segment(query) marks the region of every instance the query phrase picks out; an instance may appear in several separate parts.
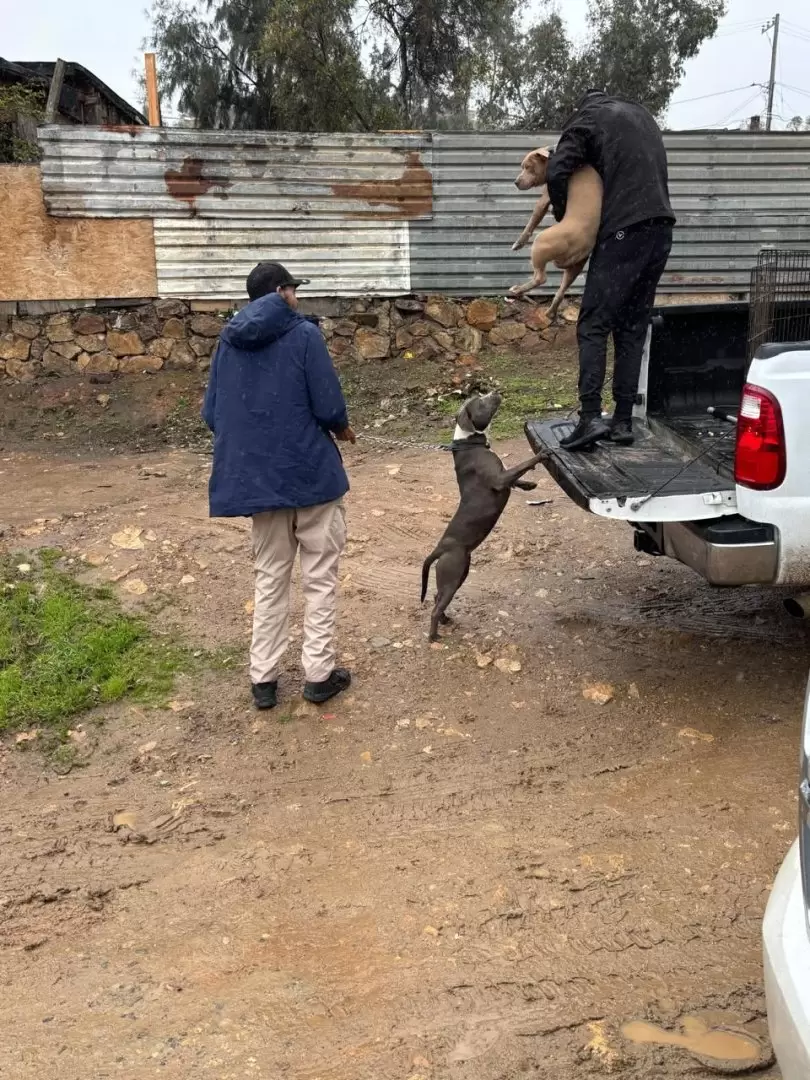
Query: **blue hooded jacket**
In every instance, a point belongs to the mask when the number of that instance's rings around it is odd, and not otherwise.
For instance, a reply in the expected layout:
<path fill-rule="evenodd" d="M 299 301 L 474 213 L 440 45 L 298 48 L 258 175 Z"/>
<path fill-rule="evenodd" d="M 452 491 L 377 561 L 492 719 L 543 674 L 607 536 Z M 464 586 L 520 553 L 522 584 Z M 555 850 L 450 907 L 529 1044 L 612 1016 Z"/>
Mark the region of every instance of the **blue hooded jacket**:
<path fill-rule="evenodd" d="M 275 292 L 250 303 L 222 330 L 201 414 L 214 435 L 213 470 L 209 486 L 210 516 L 247 516 L 276 509 L 305 507 L 340 499 L 350 488 L 339 450 L 331 434 L 348 427 L 347 409 L 336 371 L 319 328 L 286 304 Z"/>

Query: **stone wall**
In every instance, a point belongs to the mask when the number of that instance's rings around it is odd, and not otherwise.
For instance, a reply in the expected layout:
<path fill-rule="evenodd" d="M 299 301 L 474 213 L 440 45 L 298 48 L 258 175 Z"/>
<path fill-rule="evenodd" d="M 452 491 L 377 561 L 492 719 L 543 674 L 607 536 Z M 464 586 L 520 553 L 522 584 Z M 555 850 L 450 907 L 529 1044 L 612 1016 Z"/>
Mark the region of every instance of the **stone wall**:
<path fill-rule="evenodd" d="M 408 359 L 454 359 L 462 363 L 471 362 L 485 349 L 505 349 L 538 353 L 550 348 L 567 326 L 576 321 L 577 310 L 573 307 L 566 308 L 558 325 L 551 326 L 543 308 L 531 302 L 512 303 L 487 298 L 459 301 L 442 296 L 408 296 L 389 301 L 380 299 L 345 301 L 343 310 L 335 312 L 334 305 L 321 304 L 321 326 L 332 354 L 338 364 L 344 360 L 373 361 L 397 357 Z M 311 307 L 317 311 L 317 301 L 311 301 Z"/>
<path fill-rule="evenodd" d="M 211 313 L 193 312 L 180 300 L 159 300 L 121 309 L 89 308 L 46 315 L 19 314 L 0 316 L 0 367 L 6 378 L 27 382 L 43 377 L 77 374 L 97 375 L 119 373 L 132 374 L 170 369 L 207 369 L 218 336 L 224 324 L 223 318 Z"/>
<path fill-rule="evenodd" d="M 77 374 L 98 375 L 133 374 L 171 369 L 206 371 L 227 313 L 194 310 L 196 305 L 169 299 L 137 304 L 124 308 L 86 308 L 46 314 L 30 314 L 30 305 L 19 304 L 17 312 L 0 315 L 0 377 L 28 383 L 39 378 Z M 469 364 L 485 348 L 517 350 L 531 354 L 551 347 L 562 329 L 550 326 L 544 309 L 528 302 L 514 303 L 481 298 L 463 302 L 439 296 L 419 297 L 411 296 L 394 299 L 302 300 L 302 310 L 319 315 L 321 328 L 336 363 L 381 361 L 397 357 L 412 359 L 450 359 Z M 576 320 L 575 307 L 563 312 L 562 327 Z"/>

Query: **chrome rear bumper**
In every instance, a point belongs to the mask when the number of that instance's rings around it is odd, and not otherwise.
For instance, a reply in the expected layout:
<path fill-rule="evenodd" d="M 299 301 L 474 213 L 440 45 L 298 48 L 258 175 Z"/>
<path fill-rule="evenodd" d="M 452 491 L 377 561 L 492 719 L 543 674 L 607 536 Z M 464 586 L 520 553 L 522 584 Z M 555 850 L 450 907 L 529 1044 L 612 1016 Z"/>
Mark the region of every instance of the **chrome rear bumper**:
<path fill-rule="evenodd" d="M 663 552 L 693 569 L 714 586 L 734 586 L 754 584 L 771 584 L 777 577 L 779 549 L 776 536 L 756 542 L 716 542 L 711 526 L 701 522 L 685 522 L 681 523 L 662 523 Z"/>

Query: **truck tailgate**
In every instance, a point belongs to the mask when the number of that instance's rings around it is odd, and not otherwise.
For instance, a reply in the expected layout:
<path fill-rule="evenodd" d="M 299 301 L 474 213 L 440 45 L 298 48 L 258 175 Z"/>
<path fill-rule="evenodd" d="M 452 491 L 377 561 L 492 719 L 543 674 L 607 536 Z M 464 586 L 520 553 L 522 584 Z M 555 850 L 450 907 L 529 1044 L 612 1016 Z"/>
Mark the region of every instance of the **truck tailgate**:
<path fill-rule="evenodd" d="M 631 521 L 680 521 L 701 520 L 737 513 L 734 480 L 724 476 L 702 455 L 695 455 L 657 434 L 644 422 L 634 421 L 635 445 L 622 448 L 603 441 L 589 452 L 570 452 L 560 448 L 559 441 L 573 430 L 574 420 L 531 420 L 524 427 L 534 452 L 547 452 L 546 468 L 567 495 L 584 509 L 602 516 Z"/>

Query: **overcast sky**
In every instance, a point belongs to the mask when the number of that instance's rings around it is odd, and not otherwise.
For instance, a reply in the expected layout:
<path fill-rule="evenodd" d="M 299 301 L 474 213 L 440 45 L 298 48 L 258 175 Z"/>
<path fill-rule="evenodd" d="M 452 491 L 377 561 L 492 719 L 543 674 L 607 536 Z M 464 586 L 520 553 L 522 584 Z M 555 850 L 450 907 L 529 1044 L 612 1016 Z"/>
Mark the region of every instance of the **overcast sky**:
<path fill-rule="evenodd" d="M 0 46 L 5 59 L 51 61 L 59 57 L 84 64 L 128 101 L 139 106 L 134 70 L 142 64 L 141 45 L 149 27 L 143 0 L 0 0 L 0 24 L 3 28 Z M 756 84 L 768 81 L 771 47 L 760 27 L 773 15 L 760 0 L 732 0 L 717 37 L 704 45 L 699 55 L 688 64 L 684 81 L 674 96 L 669 115 L 669 127 L 680 128 L 735 126 L 744 118 L 764 110 L 764 95 Z M 810 7 L 805 0 L 772 0 L 782 19 L 774 112 L 779 117 L 774 126 L 781 126 L 794 115 L 810 116 Z M 561 6 L 573 33 L 584 32 L 587 0 L 568 0 Z"/>

